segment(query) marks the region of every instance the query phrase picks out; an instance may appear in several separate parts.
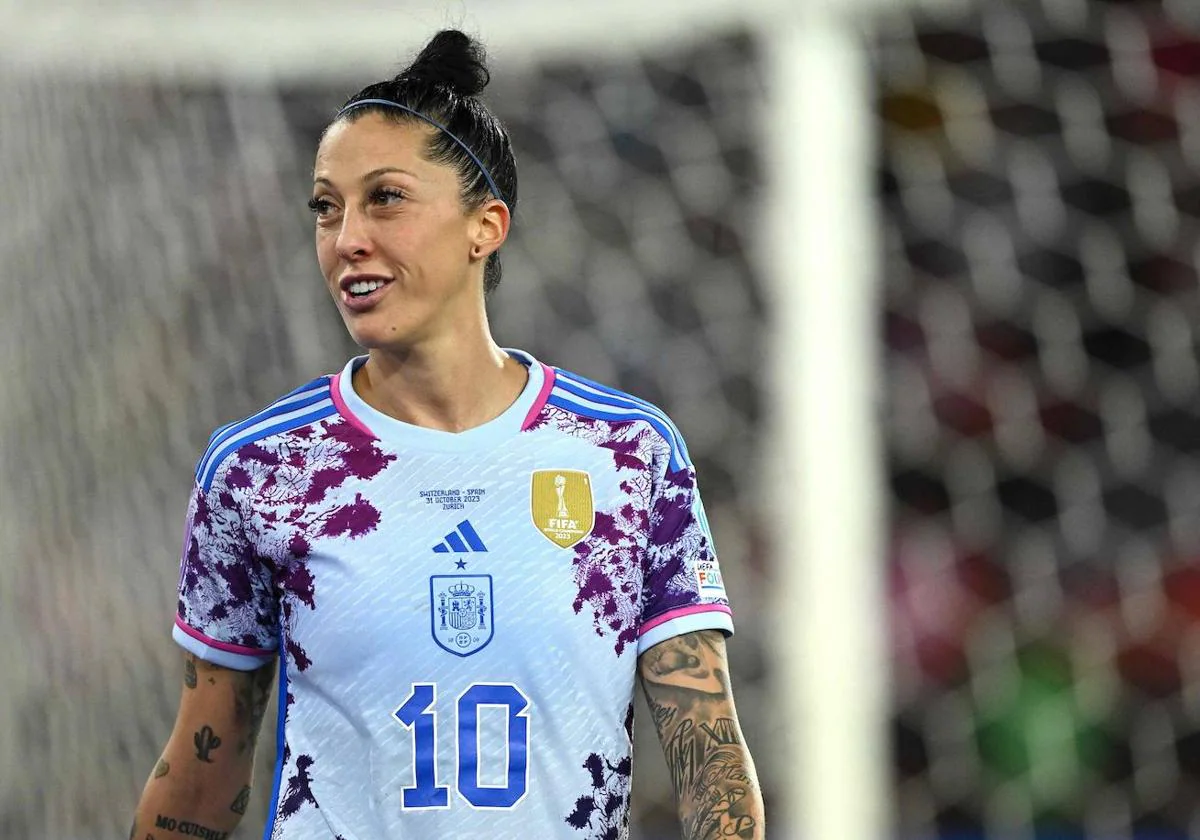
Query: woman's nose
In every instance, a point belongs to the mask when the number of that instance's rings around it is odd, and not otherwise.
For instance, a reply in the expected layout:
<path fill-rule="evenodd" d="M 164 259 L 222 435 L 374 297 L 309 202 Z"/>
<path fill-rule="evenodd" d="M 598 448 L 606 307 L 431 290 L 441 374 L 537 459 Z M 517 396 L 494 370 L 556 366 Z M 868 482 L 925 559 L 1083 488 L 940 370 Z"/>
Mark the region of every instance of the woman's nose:
<path fill-rule="evenodd" d="M 370 255 L 373 246 L 369 234 L 369 227 L 364 215 L 351 208 L 347 208 L 344 213 L 341 228 L 336 239 L 336 248 L 338 256 L 344 260 L 351 261 Z"/>

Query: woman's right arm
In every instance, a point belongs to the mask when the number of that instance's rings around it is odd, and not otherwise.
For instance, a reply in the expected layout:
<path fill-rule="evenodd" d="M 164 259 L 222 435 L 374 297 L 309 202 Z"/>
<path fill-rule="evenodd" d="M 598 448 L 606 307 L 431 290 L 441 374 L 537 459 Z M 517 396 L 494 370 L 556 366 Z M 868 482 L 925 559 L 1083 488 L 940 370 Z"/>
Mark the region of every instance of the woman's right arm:
<path fill-rule="evenodd" d="M 201 660 L 191 653 L 184 653 L 184 684 L 179 711 L 171 736 L 144 789 L 129 836 L 138 840 L 166 840 L 177 837 L 223 840 L 236 827 L 248 804 L 255 747 L 276 671 L 273 662 L 252 671 L 237 671 Z"/>

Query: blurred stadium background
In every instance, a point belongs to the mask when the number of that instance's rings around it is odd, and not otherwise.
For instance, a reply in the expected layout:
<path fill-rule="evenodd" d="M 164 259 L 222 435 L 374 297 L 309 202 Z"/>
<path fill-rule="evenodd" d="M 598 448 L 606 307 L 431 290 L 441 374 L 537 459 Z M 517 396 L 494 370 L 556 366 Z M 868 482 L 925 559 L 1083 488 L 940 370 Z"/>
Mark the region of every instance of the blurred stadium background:
<path fill-rule="evenodd" d="M 1076 3 L 983 4 L 951 19 L 888 15 L 872 38 L 879 113 L 879 189 L 885 241 L 880 327 L 885 339 L 885 433 L 890 483 L 889 583 L 893 789 L 901 834 L 919 836 L 1178 838 L 1200 836 L 1200 407 L 1197 386 L 1197 236 L 1200 226 L 1200 4 Z"/>
<path fill-rule="evenodd" d="M 10 384 L 0 421 L 0 836 L 60 840 L 124 836 L 130 811 L 173 719 L 181 668 L 169 632 L 188 475 L 211 429 L 340 364 L 353 350 L 318 280 L 305 201 L 316 136 L 346 94 L 397 66 L 437 27 L 460 24 L 492 45 L 494 80 L 485 97 L 511 128 L 520 168 L 522 203 L 491 312 L 498 339 L 660 403 L 689 438 L 735 605 L 739 634 L 730 642 L 740 710 L 774 816 L 772 837 L 1169 840 L 1200 836 L 1200 288 L 1200 6 L 1190 0 L 1027 0 L 799 7 L 781 2 L 558 5 L 528 0 L 489 4 L 181 4 L 10 4 L 0 48 L 0 184 L 8 212 L 0 230 L 0 369 Z M 634 839 L 676 838 L 666 776 L 649 725 L 640 725 Z M 873 461 L 849 476 L 788 470 L 832 405 L 869 418 L 826 446 L 832 456 Z M 796 332 L 818 335 L 857 281 L 870 329 L 796 358 Z M 808 216 L 823 205 L 842 234 L 823 243 L 794 228 L 791 184 Z M 238 836 L 256 836 L 269 788 L 273 744 L 262 739 L 257 802 Z M 844 532 L 879 550 L 852 557 L 805 550 Z M 828 119 L 866 142 L 830 150 L 815 103 L 834 103 Z M 829 54 L 854 62 L 851 74 L 802 72 Z M 829 615 L 816 609 L 838 584 L 858 601 Z M 856 246 L 826 274 L 810 250 Z M 810 732 L 825 706 L 844 709 L 839 726 Z M 856 780 L 850 754 L 880 765 Z M 847 486 L 858 506 L 838 513 Z"/>

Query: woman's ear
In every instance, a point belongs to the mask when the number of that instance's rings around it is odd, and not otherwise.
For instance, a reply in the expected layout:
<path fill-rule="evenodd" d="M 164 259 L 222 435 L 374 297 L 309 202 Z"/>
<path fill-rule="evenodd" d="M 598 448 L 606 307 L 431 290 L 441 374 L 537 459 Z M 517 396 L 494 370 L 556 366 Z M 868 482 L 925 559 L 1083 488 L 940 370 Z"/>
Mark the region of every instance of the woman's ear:
<path fill-rule="evenodd" d="M 499 249 L 506 239 L 511 223 L 511 214 L 507 205 L 501 200 L 493 198 L 486 201 L 474 212 L 476 223 L 473 227 L 470 253 L 472 260 L 483 260 Z"/>

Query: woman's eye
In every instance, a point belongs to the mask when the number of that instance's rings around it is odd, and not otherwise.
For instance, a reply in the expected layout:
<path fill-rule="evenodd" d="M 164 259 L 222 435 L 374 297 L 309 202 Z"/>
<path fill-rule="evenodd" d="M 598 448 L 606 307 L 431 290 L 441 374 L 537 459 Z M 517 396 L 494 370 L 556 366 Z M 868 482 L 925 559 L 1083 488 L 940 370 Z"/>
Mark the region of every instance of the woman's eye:
<path fill-rule="evenodd" d="M 332 202 L 324 198 L 313 198 L 308 201 L 307 206 L 312 213 L 319 218 L 327 216 L 334 209 Z"/>
<path fill-rule="evenodd" d="M 371 193 L 371 200 L 375 203 L 385 205 L 389 205 L 397 203 L 403 200 L 405 196 L 400 189 L 393 187 L 380 187 Z"/>

